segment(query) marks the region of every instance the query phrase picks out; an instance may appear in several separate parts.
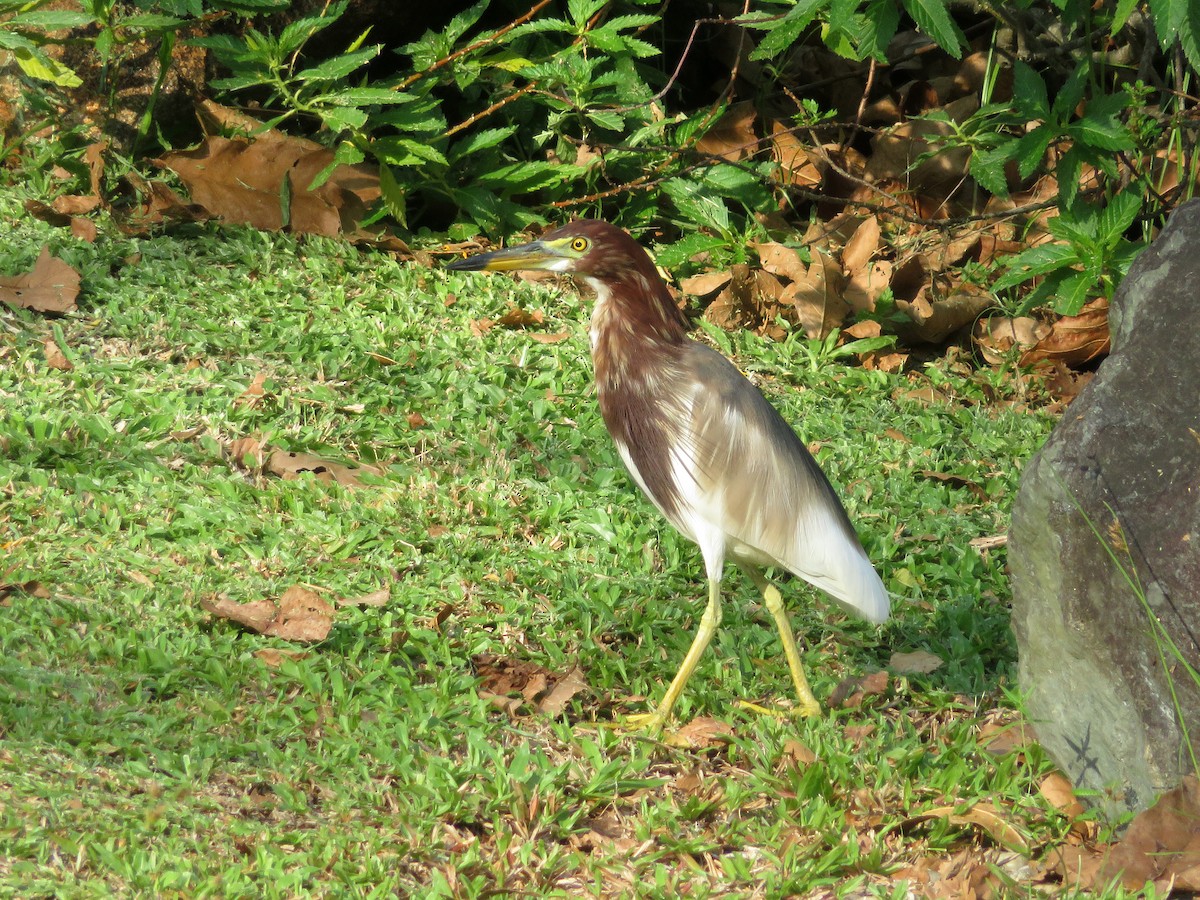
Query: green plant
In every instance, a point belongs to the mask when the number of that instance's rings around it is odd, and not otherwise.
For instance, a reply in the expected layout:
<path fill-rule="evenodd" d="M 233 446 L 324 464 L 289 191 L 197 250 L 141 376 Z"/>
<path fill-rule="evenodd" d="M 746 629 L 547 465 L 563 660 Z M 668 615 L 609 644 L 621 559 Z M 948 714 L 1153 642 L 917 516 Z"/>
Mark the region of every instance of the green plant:
<path fill-rule="evenodd" d="M 1141 211 L 1143 200 L 1135 191 L 1117 193 L 1104 207 L 1077 199 L 1074 206 L 1061 210 L 1059 215 L 1048 220 L 1046 225 L 1054 241 L 1029 248 L 1006 261 L 1006 272 L 992 285 L 995 292 L 1005 291 L 1036 278 L 1041 281 L 1019 304 L 1016 314 L 1023 315 L 1037 306 L 1047 304 L 1063 315 L 1076 315 L 1089 299 L 1101 297 L 1110 298 L 1136 257 L 1146 246 L 1142 243 L 1130 241 L 1126 236 Z"/>

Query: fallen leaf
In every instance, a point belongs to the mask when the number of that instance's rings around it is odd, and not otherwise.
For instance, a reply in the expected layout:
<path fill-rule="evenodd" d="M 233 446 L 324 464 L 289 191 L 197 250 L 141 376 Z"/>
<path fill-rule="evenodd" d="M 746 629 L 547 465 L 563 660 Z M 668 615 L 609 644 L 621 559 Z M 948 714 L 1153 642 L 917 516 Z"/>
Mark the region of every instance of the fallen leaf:
<path fill-rule="evenodd" d="M 333 237 L 344 234 L 359 238 L 358 223 L 368 215 L 369 205 L 380 197 L 379 173 L 365 164 L 335 166 L 329 178 L 316 190 L 310 187 L 315 177 L 333 163 L 333 151 L 314 142 L 268 128 L 251 140 L 210 136 L 195 150 L 169 153 L 154 161 L 156 165 L 173 170 L 185 184 L 194 202 L 209 213 L 228 222 L 244 224 L 271 231 L 284 229 Z"/>
<path fill-rule="evenodd" d="M 986 361 L 992 365 L 1001 365 L 1014 351 L 1025 351 L 1034 347 L 1051 332 L 1051 327 L 1046 323 L 1031 317 L 989 316 L 978 320 L 972 330 L 972 339 Z"/>
<path fill-rule="evenodd" d="M 756 117 L 755 104 L 751 101 L 742 101 L 730 105 L 724 112 L 696 143 L 696 147 L 700 152 L 733 161 L 743 160 L 756 149 L 758 141 L 753 127 Z"/>
<path fill-rule="evenodd" d="M 706 299 L 728 285 L 732 278 L 732 273 L 728 271 L 721 272 L 708 272 L 686 278 L 680 282 L 680 288 L 687 294 L 700 299 Z"/>
<path fill-rule="evenodd" d="M 337 606 L 363 607 L 361 606 L 376 607 L 383 607 L 390 601 L 390 589 L 385 587 L 370 593 L 351 598 L 342 598 L 337 601 Z"/>
<path fill-rule="evenodd" d="M 254 377 L 251 383 L 242 394 L 234 400 L 234 407 L 254 407 L 265 394 L 263 386 L 267 377 L 265 372 L 260 371 Z"/>
<path fill-rule="evenodd" d="M 1039 785 L 1039 793 L 1057 810 L 1069 818 L 1074 818 L 1084 813 L 1084 808 L 1081 802 L 1077 799 L 1072 782 L 1061 773 L 1054 772 L 1044 778 Z"/>
<path fill-rule="evenodd" d="M 997 807 L 990 803 L 977 803 L 961 811 L 956 806 L 942 806 L 931 809 L 904 821 L 903 828 L 935 819 L 942 819 L 954 825 L 971 825 L 982 829 L 997 843 L 1010 849 L 1023 853 L 1028 852 L 1028 843 L 1018 830 L 1009 822 Z"/>
<path fill-rule="evenodd" d="M 665 736 L 664 743 L 674 747 L 693 749 L 699 749 L 728 744 L 734 733 L 732 726 L 727 722 L 709 717 L 696 717 L 677 730 Z"/>
<path fill-rule="evenodd" d="M 783 753 L 799 765 L 804 766 L 808 765 L 816 761 L 817 756 L 808 746 L 796 739 L 789 739 L 784 742 L 783 749 Z"/>
<path fill-rule="evenodd" d="M 330 461 L 308 453 L 279 450 L 274 450 L 266 460 L 265 470 L 286 480 L 294 480 L 305 474 L 312 474 L 320 481 L 333 482 L 348 486 L 358 487 L 364 484 L 359 478 L 362 473 L 381 477 L 384 472 L 380 468 L 362 463 L 346 464 Z"/>
<path fill-rule="evenodd" d="M 502 326 L 512 328 L 525 327 L 542 324 L 544 320 L 544 314 L 540 310 L 528 311 L 518 306 L 511 306 L 508 311 L 498 318 L 495 323 Z"/>
<path fill-rule="evenodd" d="M 827 255 L 816 249 L 811 249 L 813 260 L 804 277 L 793 282 L 784 293 L 783 300 L 794 305 L 799 322 L 809 338 L 823 338 L 843 323 L 851 308 L 841 294 L 844 277 L 840 270 Z"/>
<path fill-rule="evenodd" d="M 554 685 L 538 705 L 539 711 L 550 716 L 560 716 L 567 704 L 576 694 L 587 689 L 587 684 L 580 667 L 576 665 L 563 676 L 555 681 Z"/>
<path fill-rule="evenodd" d="M 842 258 L 843 271 L 849 276 L 865 271 L 872 258 L 879 250 L 879 243 L 881 235 L 881 230 L 877 217 L 871 216 L 863 220 L 843 249 Z"/>
<path fill-rule="evenodd" d="M 299 651 L 291 651 L 274 648 L 261 648 L 252 654 L 266 665 L 272 668 L 278 668 L 284 660 L 289 660 L 293 661 L 305 658 L 309 655 L 307 652 Z"/>
<path fill-rule="evenodd" d="M 966 487 L 978 500 L 985 502 L 989 499 L 985 489 L 977 483 L 960 475 L 932 470 L 921 470 L 916 473 L 921 477 L 942 482 L 957 487 Z"/>
<path fill-rule="evenodd" d="M 554 333 L 536 332 L 528 332 L 527 337 L 531 340 L 545 344 L 550 344 L 559 343 L 570 338 L 572 334 L 568 331 Z"/>
<path fill-rule="evenodd" d="M 44 246 L 31 271 L 25 274 L 14 276 L 0 276 L 0 301 L 19 308 L 27 308 L 38 312 L 60 314 L 74 310 L 80 286 L 80 275 L 74 268 L 50 254 L 48 246 Z"/>
<path fill-rule="evenodd" d="M 803 142 L 798 139 L 792 130 L 779 121 L 773 121 L 772 126 L 771 147 L 772 155 L 781 168 L 781 180 L 784 184 L 813 188 L 819 186 L 823 179 L 822 170 L 818 163 L 818 157 Z"/>
<path fill-rule="evenodd" d="M 1049 332 L 1021 356 L 1020 365 L 1027 366 L 1045 360 L 1055 361 L 1077 368 L 1108 354 L 1110 347 L 1110 337 L 1108 323 L 1108 301 L 1102 298 L 1089 302 L 1077 316 L 1064 316 L 1053 323 Z"/>
<path fill-rule="evenodd" d="M 51 338 L 45 338 L 43 342 L 45 358 L 47 366 L 52 369 L 64 371 L 70 371 L 74 369 L 74 365 L 64 354 L 55 341 Z"/>
<path fill-rule="evenodd" d="M 943 660 L 934 654 L 921 650 L 910 652 L 896 652 L 891 655 L 888 668 L 899 674 L 928 674 L 943 666 Z"/>
<path fill-rule="evenodd" d="M 333 608 L 310 589 L 294 585 L 283 594 L 277 603 L 267 600 L 240 603 L 225 597 L 201 600 L 201 607 L 218 616 L 238 623 L 258 633 L 297 642 L 318 642 L 325 638 L 332 626 Z"/>
<path fill-rule="evenodd" d="M 265 459 L 265 438 L 252 436 L 238 439 L 230 442 L 228 449 L 229 456 L 234 465 L 251 472 L 258 473 L 262 471 Z"/>

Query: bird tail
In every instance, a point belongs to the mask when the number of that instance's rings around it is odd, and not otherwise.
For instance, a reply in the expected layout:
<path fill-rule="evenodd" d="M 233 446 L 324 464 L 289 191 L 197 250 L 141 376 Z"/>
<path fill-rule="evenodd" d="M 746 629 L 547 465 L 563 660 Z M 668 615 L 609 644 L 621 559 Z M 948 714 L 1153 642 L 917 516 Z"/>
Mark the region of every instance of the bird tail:
<path fill-rule="evenodd" d="M 836 560 L 827 560 L 832 574 L 820 575 L 803 572 L 796 573 L 825 592 L 843 609 L 874 624 L 881 624 L 890 617 L 890 598 L 878 574 L 865 554 L 856 547 L 845 547 Z"/>

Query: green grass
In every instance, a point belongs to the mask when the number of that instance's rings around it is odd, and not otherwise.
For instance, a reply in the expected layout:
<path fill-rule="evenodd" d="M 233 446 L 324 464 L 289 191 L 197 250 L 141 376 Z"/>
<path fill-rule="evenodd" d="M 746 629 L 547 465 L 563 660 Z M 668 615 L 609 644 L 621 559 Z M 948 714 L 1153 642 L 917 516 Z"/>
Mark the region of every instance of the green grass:
<path fill-rule="evenodd" d="M 728 570 L 724 624 L 676 711 L 682 723 L 700 714 L 728 720 L 735 732 L 726 744 L 690 751 L 614 731 L 606 723 L 658 699 L 691 640 L 705 597 L 699 555 L 635 492 L 605 433 L 592 396 L 586 334 L 587 301 L 558 289 L 407 265 L 334 242 L 207 227 L 133 240 L 108 225 L 93 246 L 28 218 L 12 192 L 0 196 L 0 272 L 27 271 L 45 241 L 84 275 L 79 314 L 57 321 L 0 309 L 0 583 L 25 586 L 0 594 L 0 896 L 485 896 L 504 891 L 548 895 L 736 896 L 896 890 L 892 875 L 915 861 L 991 844 L 988 836 L 942 817 L 914 824 L 924 810 L 992 801 L 1038 850 L 1066 828 L 1036 792 L 1049 765 L 1037 750 L 993 758 L 976 742 L 983 717 L 1011 707 L 1015 651 L 1009 627 L 1003 550 L 975 551 L 969 539 L 1004 532 L 1020 468 L 1049 430 L 1048 418 L 985 400 L 1008 386 L 929 367 L 915 382 L 936 384 L 954 400 L 930 406 L 905 397 L 914 379 L 821 363 L 798 340 L 781 346 L 733 335 L 732 354 L 818 451 L 896 600 L 896 618 L 881 630 L 846 620 L 794 581 L 784 586 L 817 696 L 826 698 L 843 679 L 884 668 L 893 652 L 927 649 L 946 661 L 934 674 L 893 677 L 886 693 L 812 721 L 777 720 L 738 710 L 734 701 L 791 698 L 790 680 L 769 618 L 748 581 Z M 255 651 L 296 646 L 246 632 L 201 610 L 204 597 L 275 598 L 293 584 L 315 585 L 334 599 L 390 588 L 385 608 L 340 609 L 329 639 L 273 669 Z M 482 652 L 539 664 L 556 673 L 579 663 L 589 684 L 558 718 L 508 715 L 480 697 L 472 659 Z M 258 433 L 277 447 L 381 464 L 387 474 L 362 488 L 249 474 L 226 458 L 229 441 Z M 472 321 L 501 315 L 511 301 L 545 312 L 547 331 L 571 330 L 570 340 L 544 345 L 522 330 L 472 328 Z M 60 327 L 74 370 L 47 368 L 42 342 Z M 987 498 L 920 472 L 952 473 L 982 486 Z M 266 393 L 254 403 L 238 400 L 261 371 Z M 796 740 L 815 752 L 816 762 L 795 762 Z"/>

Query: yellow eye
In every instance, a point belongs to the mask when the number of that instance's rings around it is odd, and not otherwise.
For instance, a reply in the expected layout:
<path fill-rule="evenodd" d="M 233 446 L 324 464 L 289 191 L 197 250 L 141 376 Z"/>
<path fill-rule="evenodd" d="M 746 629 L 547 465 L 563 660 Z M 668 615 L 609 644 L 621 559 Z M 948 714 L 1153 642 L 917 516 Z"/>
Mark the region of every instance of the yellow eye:
<path fill-rule="evenodd" d="M 589 248 L 590 242 L 585 237 L 576 237 L 570 242 L 570 247 L 573 251 L 581 253 Z"/>

